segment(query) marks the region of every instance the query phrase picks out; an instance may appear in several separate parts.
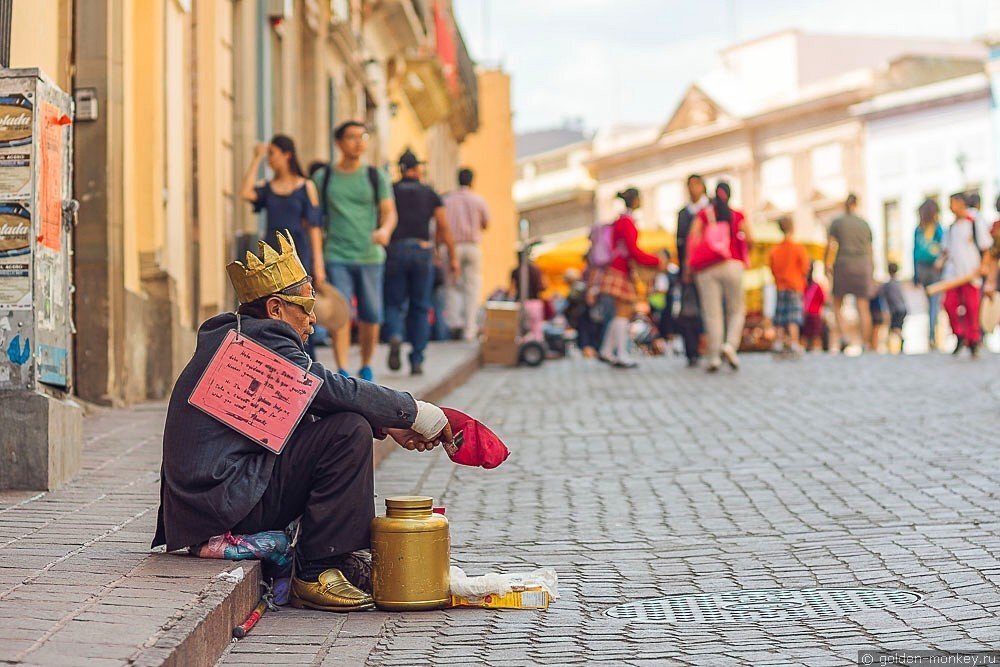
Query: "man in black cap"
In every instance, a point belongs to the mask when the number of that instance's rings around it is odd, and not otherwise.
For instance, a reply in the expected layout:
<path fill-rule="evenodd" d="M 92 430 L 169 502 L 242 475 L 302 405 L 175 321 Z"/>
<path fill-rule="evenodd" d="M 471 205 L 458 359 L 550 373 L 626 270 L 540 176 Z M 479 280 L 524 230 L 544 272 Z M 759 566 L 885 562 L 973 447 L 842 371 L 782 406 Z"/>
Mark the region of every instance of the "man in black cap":
<path fill-rule="evenodd" d="M 407 149 L 398 160 L 401 179 L 393 187 L 398 214 L 398 222 L 388 246 L 385 268 L 385 332 L 389 339 L 390 347 L 388 369 L 395 371 L 401 368 L 400 351 L 404 336 L 413 346 L 409 359 L 412 375 L 421 375 L 425 349 L 430 335 L 429 311 L 432 305 L 435 248 L 443 243 L 447 248 L 453 275 L 457 273 L 457 259 L 451 232 L 446 219 L 445 210 L 441 197 L 430 187 L 421 182 L 422 163 L 411 150 Z M 431 229 L 431 218 L 435 221 L 435 229 Z"/>

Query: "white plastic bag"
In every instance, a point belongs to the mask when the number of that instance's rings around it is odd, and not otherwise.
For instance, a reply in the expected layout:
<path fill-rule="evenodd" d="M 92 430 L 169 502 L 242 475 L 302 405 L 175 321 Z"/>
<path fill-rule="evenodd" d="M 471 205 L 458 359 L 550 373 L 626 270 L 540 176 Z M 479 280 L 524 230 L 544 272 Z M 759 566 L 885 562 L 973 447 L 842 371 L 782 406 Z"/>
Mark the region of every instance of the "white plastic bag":
<path fill-rule="evenodd" d="M 557 575 L 554 569 L 544 568 L 528 572 L 504 574 L 496 573 L 488 573 L 482 576 L 470 577 L 458 566 L 450 566 L 450 587 L 452 595 L 469 598 L 478 598 L 488 595 L 504 595 L 516 589 L 521 590 L 526 588 L 539 587 L 547 591 L 551 599 L 558 599 L 557 584 Z"/>
<path fill-rule="evenodd" d="M 239 583 L 243 581 L 245 575 L 243 567 L 238 567 L 233 570 L 217 574 L 215 578 L 231 583 Z"/>

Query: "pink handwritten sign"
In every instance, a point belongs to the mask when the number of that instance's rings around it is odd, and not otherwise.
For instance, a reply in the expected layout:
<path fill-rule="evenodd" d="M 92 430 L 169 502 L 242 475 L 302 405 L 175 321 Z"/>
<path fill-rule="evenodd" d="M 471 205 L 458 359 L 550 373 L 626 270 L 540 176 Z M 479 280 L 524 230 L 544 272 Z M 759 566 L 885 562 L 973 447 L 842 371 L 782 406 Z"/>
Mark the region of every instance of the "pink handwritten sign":
<path fill-rule="evenodd" d="M 278 455 L 305 413 L 323 382 L 322 378 L 308 373 L 302 368 L 249 338 L 230 331 L 206 369 L 188 400 L 190 404 Z"/>

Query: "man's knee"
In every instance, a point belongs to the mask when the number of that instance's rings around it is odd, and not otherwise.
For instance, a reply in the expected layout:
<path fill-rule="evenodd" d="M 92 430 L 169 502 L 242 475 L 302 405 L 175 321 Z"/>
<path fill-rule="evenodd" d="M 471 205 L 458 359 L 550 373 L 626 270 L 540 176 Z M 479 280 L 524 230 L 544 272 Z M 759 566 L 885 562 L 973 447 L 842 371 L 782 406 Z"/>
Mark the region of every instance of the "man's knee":
<path fill-rule="evenodd" d="M 351 412 L 346 412 L 333 416 L 339 418 L 339 428 L 340 432 L 360 441 L 370 444 L 373 439 L 373 432 L 370 424 L 364 417 L 357 413 Z"/>
<path fill-rule="evenodd" d="M 338 443 L 340 448 L 352 449 L 360 453 L 370 452 L 373 440 L 373 433 L 372 428 L 368 421 L 359 414 L 351 412 L 343 412 L 326 417 L 320 420 L 321 427 L 326 431 L 326 440 L 331 445 Z"/>

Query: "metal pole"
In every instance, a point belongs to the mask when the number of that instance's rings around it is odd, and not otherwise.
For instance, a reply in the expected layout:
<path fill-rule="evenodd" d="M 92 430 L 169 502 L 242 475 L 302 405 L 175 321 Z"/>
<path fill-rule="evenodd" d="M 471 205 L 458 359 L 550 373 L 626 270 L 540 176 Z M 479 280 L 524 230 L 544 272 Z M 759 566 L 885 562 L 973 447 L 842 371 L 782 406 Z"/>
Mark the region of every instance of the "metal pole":
<path fill-rule="evenodd" d="M 5 68 L 9 68 L 10 64 L 10 50 L 12 26 L 12 8 L 13 0 L 0 0 L 0 67 Z"/>

